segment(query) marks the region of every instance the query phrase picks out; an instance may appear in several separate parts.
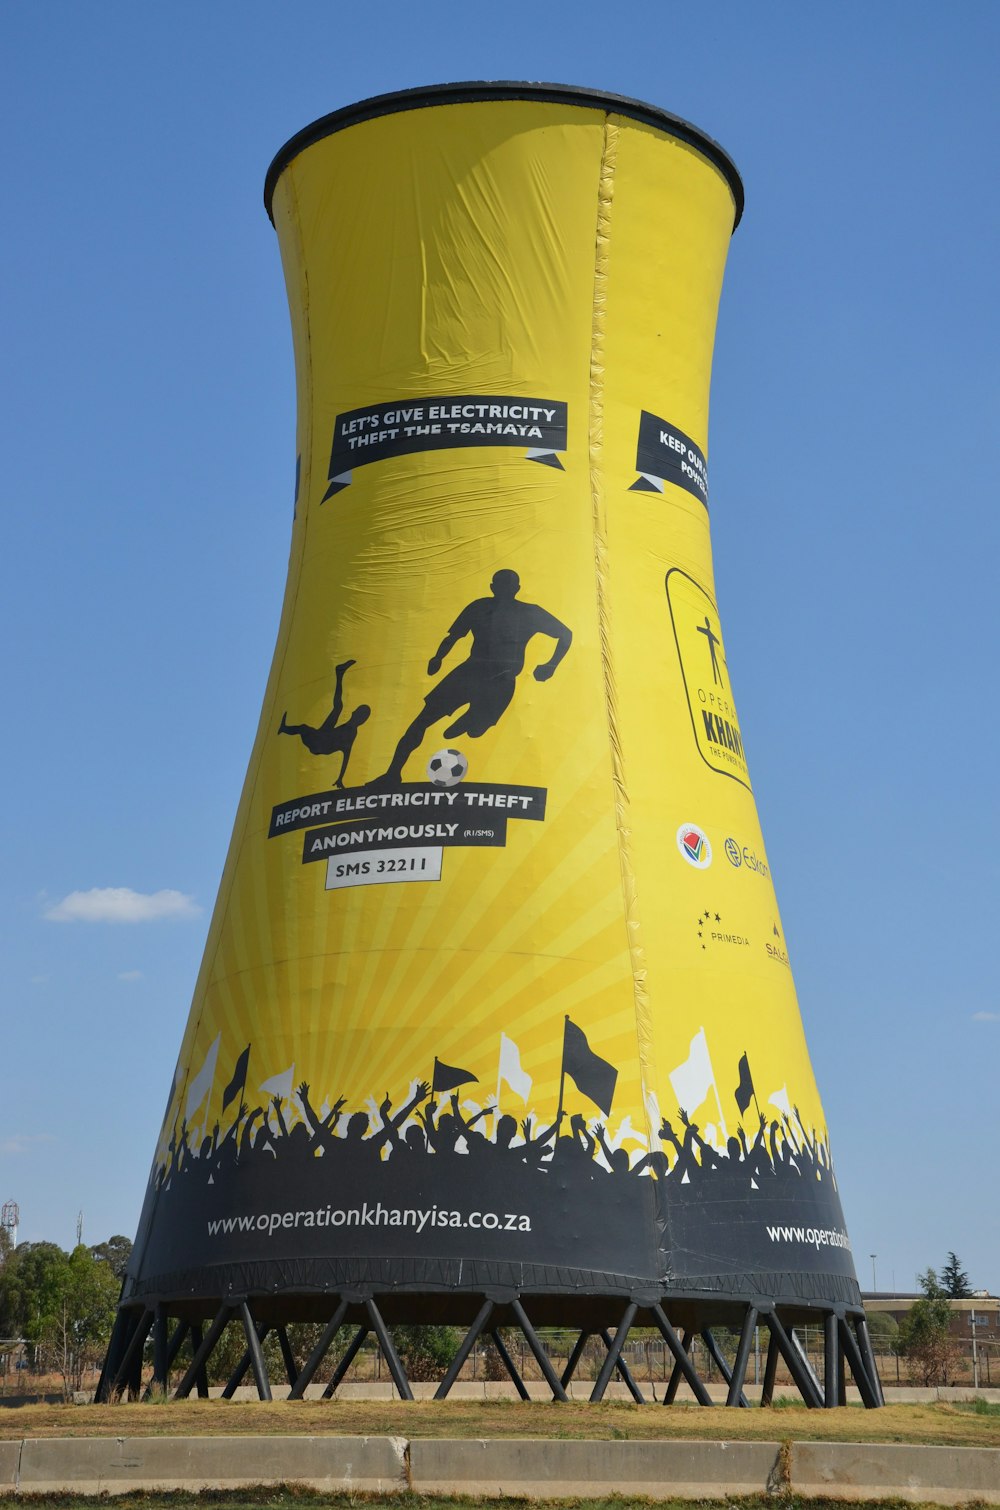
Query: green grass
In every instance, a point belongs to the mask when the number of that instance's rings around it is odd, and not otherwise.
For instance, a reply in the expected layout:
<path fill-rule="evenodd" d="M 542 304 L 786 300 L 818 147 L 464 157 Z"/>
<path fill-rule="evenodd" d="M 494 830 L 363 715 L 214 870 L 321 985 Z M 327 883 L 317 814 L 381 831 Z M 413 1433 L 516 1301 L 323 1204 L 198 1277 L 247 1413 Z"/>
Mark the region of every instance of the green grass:
<path fill-rule="evenodd" d="M 971 1401 L 965 1402 L 956 1402 L 959 1409 L 978 1416 L 1000 1418 L 1000 1404 L 989 1401 L 980 1396 Z"/>

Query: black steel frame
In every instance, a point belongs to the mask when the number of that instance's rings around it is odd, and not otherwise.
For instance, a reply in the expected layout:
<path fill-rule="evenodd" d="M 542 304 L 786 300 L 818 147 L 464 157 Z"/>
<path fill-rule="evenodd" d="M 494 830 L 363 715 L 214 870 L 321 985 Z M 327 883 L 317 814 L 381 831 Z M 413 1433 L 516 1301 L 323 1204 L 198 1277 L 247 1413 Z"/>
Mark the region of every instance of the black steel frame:
<path fill-rule="evenodd" d="M 778 1361 L 783 1361 L 805 1405 L 815 1409 L 845 1405 L 848 1370 L 867 1409 L 885 1402 L 863 1312 L 840 1307 L 779 1306 L 764 1300 L 742 1305 L 696 1304 L 688 1297 L 675 1307 L 683 1315 L 680 1332 L 666 1313 L 676 1305 L 670 1296 L 656 1302 L 601 1298 L 594 1319 L 583 1326 L 560 1376 L 524 1306 L 540 1298 L 498 1293 L 484 1296 L 433 1396 L 446 1399 L 479 1338 L 489 1337 L 522 1400 L 530 1396 L 500 1329 L 520 1331 L 555 1401 L 564 1401 L 589 1338 L 598 1338 L 606 1351 L 589 1399 L 601 1401 L 615 1373 L 637 1403 L 647 1403 L 621 1352 L 634 1326 L 656 1328 L 674 1361 L 661 1403 L 672 1404 L 683 1379 L 700 1405 L 714 1404 L 691 1353 L 696 1335 L 727 1386 L 727 1406 L 749 1408 L 745 1387 L 755 1334 L 768 1336 L 760 1404 L 772 1404 Z M 140 1396 L 144 1355 L 152 1333 L 152 1375 L 144 1396 L 168 1391 L 171 1369 L 184 1367 L 172 1398 L 208 1394 L 206 1363 L 230 1322 L 241 1325 L 247 1345 L 221 1393 L 229 1400 L 249 1372 L 261 1401 L 272 1400 L 271 1381 L 262 1344 L 270 1333 L 276 1333 L 291 1399 L 302 1399 L 328 1355 L 341 1326 L 356 1328 L 323 1390 L 323 1399 L 331 1399 L 366 1338 L 373 1334 L 400 1398 L 412 1401 L 413 1391 L 390 1334 L 402 1297 L 392 1296 L 390 1320 L 385 1317 L 387 1296 L 354 1292 L 330 1298 L 324 1331 L 302 1369 L 297 1369 L 286 1331 L 289 1307 L 281 1320 L 275 1310 L 282 1305 L 274 1296 L 228 1297 L 200 1315 L 185 1314 L 183 1305 L 160 1301 L 120 1309 L 97 1391 L 99 1402 Z M 822 1379 L 813 1369 L 795 1329 L 804 1323 L 822 1324 L 824 1339 Z M 724 1325 L 740 1333 L 735 1358 L 730 1366 L 718 1345 L 712 1326 Z M 617 1315 L 613 1334 L 603 1317 Z M 184 1364 L 177 1363 L 186 1342 L 189 1354 Z"/>

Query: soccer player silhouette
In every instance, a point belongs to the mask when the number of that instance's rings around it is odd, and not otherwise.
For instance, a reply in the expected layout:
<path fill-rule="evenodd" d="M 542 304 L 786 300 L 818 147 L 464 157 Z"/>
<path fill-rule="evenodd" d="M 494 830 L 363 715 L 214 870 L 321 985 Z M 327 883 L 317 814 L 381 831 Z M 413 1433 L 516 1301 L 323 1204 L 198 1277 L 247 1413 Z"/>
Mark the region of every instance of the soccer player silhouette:
<path fill-rule="evenodd" d="M 427 730 L 444 718 L 464 708 L 459 717 L 444 730 L 446 739 L 466 735 L 476 739 L 497 724 L 512 700 L 518 674 L 523 670 L 528 644 L 535 634 L 543 634 L 557 641 L 550 658 L 533 670 L 536 681 L 548 681 L 571 646 L 572 633 L 564 624 L 539 606 L 517 600 L 521 583 L 515 571 L 503 568 L 494 574 L 490 586 L 492 597 L 475 600 L 460 613 L 428 664 L 428 675 L 435 676 L 454 645 L 467 634 L 473 636 L 468 658 L 452 669 L 425 697 L 424 707 L 402 736 L 383 780 L 400 780 L 406 760 L 419 746 Z"/>
<path fill-rule="evenodd" d="M 332 711 L 320 726 L 315 727 L 305 724 L 288 725 L 286 712 L 283 716 L 277 733 L 298 736 L 312 755 L 342 754 L 341 771 L 333 786 L 343 789 L 346 770 L 358 729 L 369 718 L 371 710 L 368 705 L 360 704 L 343 724 L 339 722 L 343 708 L 342 688 L 345 672 L 356 663 L 349 659 L 336 667 L 336 680 Z"/>

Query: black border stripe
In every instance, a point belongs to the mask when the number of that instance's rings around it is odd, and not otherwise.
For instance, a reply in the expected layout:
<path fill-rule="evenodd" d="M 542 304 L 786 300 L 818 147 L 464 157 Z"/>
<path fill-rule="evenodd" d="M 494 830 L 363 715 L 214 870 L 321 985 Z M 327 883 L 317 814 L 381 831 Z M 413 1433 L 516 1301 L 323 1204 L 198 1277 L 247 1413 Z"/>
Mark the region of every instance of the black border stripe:
<path fill-rule="evenodd" d="M 318 119 L 295 134 L 277 153 L 266 172 L 263 203 L 273 224 L 272 201 L 278 178 L 291 161 L 312 144 L 346 127 L 385 115 L 435 106 L 497 100 L 521 100 L 566 104 L 629 116 L 693 146 L 724 175 L 735 200 L 734 231 L 744 211 L 744 186 L 733 160 L 718 143 L 687 121 L 648 103 L 612 93 L 558 84 L 501 81 L 449 83 L 382 94 L 351 104 Z"/>

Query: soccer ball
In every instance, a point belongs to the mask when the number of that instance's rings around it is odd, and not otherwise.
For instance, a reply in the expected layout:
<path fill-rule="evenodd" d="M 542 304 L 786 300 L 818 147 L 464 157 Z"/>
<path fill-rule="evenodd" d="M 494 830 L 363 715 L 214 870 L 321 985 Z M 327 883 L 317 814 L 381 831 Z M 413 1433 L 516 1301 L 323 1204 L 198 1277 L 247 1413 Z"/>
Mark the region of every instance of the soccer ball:
<path fill-rule="evenodd" d="M 468 760 L 459 750 L 447 749 L 435 753 L 428 762 L 427 775 L 432 784 L 438 787 L 451 787 L 457 785 L 468 772 Z"/>

